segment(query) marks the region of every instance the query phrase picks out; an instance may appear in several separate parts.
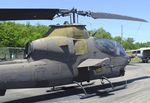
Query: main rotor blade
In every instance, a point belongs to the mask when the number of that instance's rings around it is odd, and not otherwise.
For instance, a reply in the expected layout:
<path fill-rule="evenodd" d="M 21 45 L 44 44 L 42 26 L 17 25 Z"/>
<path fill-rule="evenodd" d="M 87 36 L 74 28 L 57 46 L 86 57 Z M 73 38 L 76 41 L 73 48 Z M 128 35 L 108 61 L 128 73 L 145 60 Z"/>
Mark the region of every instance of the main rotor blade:
<path fill-rule="evenodd" d="M 51 20 L 53 19 L 55 15 L 59 13 L 59 9 L 12 9 L 8 8 L 10 9 L 0 9 L 0 20 L 40 20 L 42 19 Z"/>
<path fill-rule="evenodd" d="M 126 16 L 115 14 L 108 13 L 96 12 L 90 12 L 89 16 L 90 16 L 95 19 L 114 19 L 127 20 L 136 21 L 145 22 L 149 22 L 143 19 L 132 17 Z"/>
<path fill-rule="evenodd" d="M 91 17 L 95 19 L 114 19 L 129 20 L 136 21 L 147 22 L 147 21 L 143 19 L 137 18 L 126 16 L 114 14 L 109 13 L 95 12 L 79 11 L 78 11 L 75 9 L 70 10 L 66 9 L 36 9 L 38 8 L 34 9 L 19 9 L 21 8 L 16 9 L 12 8 L 13 9 L 9 8 L 3 9 L 4 8 L 0 9 L 0 20 L 50 20 L 54 19 L 55 16 L 69 16 L 72 12 L 72 14 L 76 13 L 83 16 L 87 16 Z"/>

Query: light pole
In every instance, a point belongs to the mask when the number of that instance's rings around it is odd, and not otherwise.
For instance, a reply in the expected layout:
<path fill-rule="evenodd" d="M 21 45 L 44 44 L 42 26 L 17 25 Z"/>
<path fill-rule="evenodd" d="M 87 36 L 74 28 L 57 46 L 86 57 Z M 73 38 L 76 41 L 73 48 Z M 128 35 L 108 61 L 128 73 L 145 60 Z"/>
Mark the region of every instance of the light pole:
<path fill-rule="evenodd" d="M 123 25 L 121 25 L 121 43 L 122 45 L 123 37 Z"/>

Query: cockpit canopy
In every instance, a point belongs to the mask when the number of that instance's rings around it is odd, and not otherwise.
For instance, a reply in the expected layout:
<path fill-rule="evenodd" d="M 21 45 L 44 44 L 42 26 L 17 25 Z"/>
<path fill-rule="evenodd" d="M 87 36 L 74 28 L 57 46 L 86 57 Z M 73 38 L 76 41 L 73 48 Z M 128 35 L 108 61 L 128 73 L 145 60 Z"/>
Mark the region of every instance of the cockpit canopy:
<path fill-rule="evenodd" d="M 115 41 L 107 39 L 101 39 L 95 38 L 96 46 L 99 50 L 110 55 L 127 56 L 126 55 L 125 51 L 121 44 Z"/>

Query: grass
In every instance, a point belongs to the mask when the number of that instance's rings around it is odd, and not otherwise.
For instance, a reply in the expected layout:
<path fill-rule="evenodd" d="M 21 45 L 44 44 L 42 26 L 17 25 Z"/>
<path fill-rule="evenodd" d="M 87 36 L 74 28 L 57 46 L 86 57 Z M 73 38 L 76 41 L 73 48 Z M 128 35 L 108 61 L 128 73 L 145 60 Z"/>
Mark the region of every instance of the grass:
<path fill-rule="evenodd" d="M 137 57 L 131 59 L 131 63 L 137 63 L 141 62 L 141 59 Z"/>

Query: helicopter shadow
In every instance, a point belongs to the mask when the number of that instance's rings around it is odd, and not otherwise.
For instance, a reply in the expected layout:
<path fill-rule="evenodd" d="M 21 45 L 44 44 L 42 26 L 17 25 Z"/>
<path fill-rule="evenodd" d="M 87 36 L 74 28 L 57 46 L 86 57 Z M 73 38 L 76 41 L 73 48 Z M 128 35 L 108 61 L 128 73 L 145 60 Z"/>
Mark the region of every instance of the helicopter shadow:
<path fill-rule="evenodd" d="M 31 103 L 40 102 L 48 100 L 62 98 L 64 97 L 76 95 L 81 96 L 82 93 L 83 95 L 83 90 L 82 92 L 81 88 L 77 88 L 77 86 L 73 86 L 68 89 L 67 88 L 65 89 L 63 90 L 65 91 L 60 91 L 53 93 L 46 94 L 42 95 L 35 96 L 23 98 L 15 100 L 4 102 L 2 103 Z M 96 95 L 94 96 L 105 97 L 110 96 L 115 94 L 113 93 L 112 92 L 124 89 L 124 87 L 116 89 L 113 90 L 108 92 L 107 90 L 111 88 L 110 84 L 107 84 L 103 85 L 99 85 L 87 87 L 85 88 L 88 94 L 90 94 L 95 93 Z M 130 84 L 136 81 L 147 79 L 150 79 L 150 76 L 141 76 L 143 77 L 139 77 L 126 80 L 128 81 L 128 84 Z M 123 85 L 125 81 L 121 81 L 113 83 L 114 86 L 117 87 L 121 86 Z"/>

